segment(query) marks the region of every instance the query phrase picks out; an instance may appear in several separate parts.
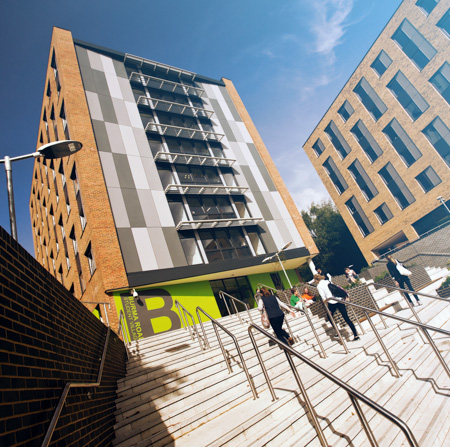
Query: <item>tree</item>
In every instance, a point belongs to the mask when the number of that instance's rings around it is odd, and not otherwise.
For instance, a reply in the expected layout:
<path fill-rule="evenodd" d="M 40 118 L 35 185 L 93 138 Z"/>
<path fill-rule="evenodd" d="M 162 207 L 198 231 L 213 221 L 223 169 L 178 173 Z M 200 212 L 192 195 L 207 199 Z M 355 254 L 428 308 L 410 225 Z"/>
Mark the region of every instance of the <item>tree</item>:
<path fill-rule="evenodd" d="M 346 266 L 353 265 L 357 273 L 362 267 L 367 266 L 366 261 L 354 239 L 334 204 L 329 200 L 318 204 L 312 203 L 308 211 L 301 211 L 303 219 L 311 234 L 319 250 L 320 254 L 314 258 L 314 264 L 333 275 L 343 274 Z"/>

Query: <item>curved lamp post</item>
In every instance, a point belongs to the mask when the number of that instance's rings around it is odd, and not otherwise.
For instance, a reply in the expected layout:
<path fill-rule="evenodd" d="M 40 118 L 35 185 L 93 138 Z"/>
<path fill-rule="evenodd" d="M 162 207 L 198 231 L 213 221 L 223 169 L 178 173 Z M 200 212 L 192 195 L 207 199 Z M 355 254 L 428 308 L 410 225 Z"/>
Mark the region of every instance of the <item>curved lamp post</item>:
<path fill-rule="evenodd" d="M 288 248 L 292 243 L 293 242 L 288 242 L 290 243 L 285 244 L 280 250 L 273 255 L 264 259 L 262 262 L 263 263 L 270 261 L 274 258 L 276 257 L 281 266 L 290 287 L 291 289 L 292 287 L 292 285 L 286 272 L 283 265 L 281 260 L 279 256 L 279 254 Z"/>
<path fill-rule="evenodd" d="M 5 155 L 4 159 L 0 159 L 0 163 L 4 163 L 6 173 L 9 209 L 10 224 L 11 230 L 11 236 L 17 241 L 17 231 L 12 178 L 12 167 L 11 163 L 22 159 L 43 157 L 45 159 L 55 159 L 67 156 L 77 152 L 83 147 L 81 142 L 70 140 L 64 140 L 49 143 L 40 147 L 36 152 L 21 156 L 11 158 Z"/>

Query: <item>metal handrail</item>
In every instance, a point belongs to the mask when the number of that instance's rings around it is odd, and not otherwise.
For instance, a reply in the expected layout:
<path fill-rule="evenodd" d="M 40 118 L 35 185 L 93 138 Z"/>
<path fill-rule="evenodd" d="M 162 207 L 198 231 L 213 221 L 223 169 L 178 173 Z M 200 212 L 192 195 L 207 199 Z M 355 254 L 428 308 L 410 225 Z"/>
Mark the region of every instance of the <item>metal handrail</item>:
<path fill-rule="evenodd" d="M 185 328 L 188 328 L 190 336 L 193 340 L 195 339 L 195 335 L 197 332 L 196 324 L 194 318 L 190 312 L 177 300 L 175 300 L 175 305 L 177 308 L 182 324 Z M 193 324 L 193 328 L 191 332 L 191 328 L 188 317 L 186 316 L 190 316 Z M 181 308 L 183 312 L 183 314 L 181 314 L 180 309 Z"/>
<path fill-rule="evenodd" d="M 346 391 L 353 405 L 371 445 L 376 447 L 377 443 L 368 423 L 363 413 L 358 401 L 361 401 L 386 418 L 398 427 L 404 434 L 410 445 L 414 447 L 420 447 L 412 432 L 405 422 L 381 406 L 321 367 L 289 346 L 279 340 L 263 329 L 256 325 L 250 324 L 248 330 L 249 334 L 268 386 L 274 401 L 277 399 L 275 392 L 257 345 L 253 334 L 253 330 L 257 330 L 274 342 L 284 351 L 290 366 L 301 392 L 309 413 L 313 420 L 314 426 L 320 442 L 323 447 L 329 447 L 319 422 L 317 415 L 309 398 L 293 361 L 292 356 L 296 357 Z"/>
<path fill-rule="evenodd" d="M 235 302 L 237 302 L 243 305 L 248 314 L 251 323 L 253 323 L 252 317 L 250 313 L 250 309 L 248 304 L 227 293 L 223 291 L 219 291 L 219 296 L 224 302 L 228 311 L 229 315 L 232 315 L 229 308 L 226 300 L 225 297 L 226 296 L 232 299 L 232 302 L 235 312 L 238 316 L 241 322 L 242 322 L 242 320 L 240 314 L 237 309 L 236 306 Z"/>
<path fill-rule="evenodd" d="M 63 390 L 59 401 L 56 407 L 51 421 L 43 441 L 41 445 L 43 447 L 48 447 L 57 424 L 66 399 L 70 389 L 73 388 L 80 388 L 97 387 L 101 384 L 101 380 L 103 372 L 107 349 L 108 344 L 110 335 L 110 329 L 108 326 L 100 364 L 96 382 L 67 382 Z"/>
<path fill-rule="evenodd" d="M 334 296 L 333 299 L 347 306 L 348 305 L 358 308 L 364 312 L 367 320 L 368 320 L 389 360 L 395 371 L 399 374 L 397 369 L 378 333 L 369 316 L 367 311 L 385 316 L 420 328 L 423 332 L 426 338 L 435 352 L 438 358 L 449 378 L 450 376 L 450 370 L 428 332 L 428 330 L 441 333 L 450 337 L 450 332 L 439 328 L 397 316 L 372 309 L 353 303 L 342 300 Z"/>
<path fill-rule="evenodd" d="M 118 332 L 119 338 L 122 332 L 125 347 L 128 361 L 129 359 L 129 352 L 128 347 L 131 343 L 128 332 L 126 329 L 124 314 L 122 309 L 121 308 L 119 315 L 119 321 Z"/>
<path fill-rule="evenodd" d="M 327 356 L 324 348 L 322 344 L 309 314 L 309 312 L 305 311 L 304 310 L 304 314 L 306 317 L 313 333 L 320 348 L 324 358 L 327 358 Z M 260 286 L 268 288 L 272 290 L 277 290 L 267 286 L 266 286 L 262 284 L 258 284 L 258 288 L 260 288 Z M 292 337 L 293 335 L 288 322 L 287 323 L 287 319 L 285 319 L 288 328 L 291 335 Z M 297 289 L 298 290 L 297 286 L 295 286 Z"/>
<path fill-rule="evenodd" d="M 202 330 L 205 341 L 205 347 L 211 348 L 210 347 L 199 312 L 201 312 L 211 320 L 215 332 L 226 364 L 230 374 L 232 372 L 231 368 L 230 363 L 227 358 L 226 353 L 217 328 L 218 327 L 231 337 L 235 345 L 248 381 L 253 394 L 254 399 L 258 398 L 254 384 L 248 370 L 243 356 L 236 337 L 227 329 L 205 311 L 199 306 L 196 309 L 197 316 Z"/>

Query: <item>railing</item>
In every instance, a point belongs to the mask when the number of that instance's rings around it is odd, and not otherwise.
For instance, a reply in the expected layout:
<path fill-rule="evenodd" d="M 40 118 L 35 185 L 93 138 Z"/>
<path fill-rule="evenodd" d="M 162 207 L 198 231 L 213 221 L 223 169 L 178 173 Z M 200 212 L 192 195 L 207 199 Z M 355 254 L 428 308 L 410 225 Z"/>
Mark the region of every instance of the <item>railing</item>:
<path fill-rule="evenodd" d="M 109 321 L 108 315 L 106 310 L 106 306 L 107 304 L 110 311 L 111 309 L 111 307 L 110 302 L 92 302 L 82 301 L 83 304 L 95 304 L 99 305 L 102 304 L 104 308 L 104 313 L 106 317 L 107 326 L 109 327 L 110 326 Z"/>
<path fill-rule="evenodd" d="M 175 300 L 175 305 L 177 308 L 182 325 L 189 330 L 190 337 L 191 337 L 193 341 L 195 338 L 195 334 L 197 333 L 196 324 L 194 318 L 190 312 L 177 300 Z M 190 323 L 188 317 L 188 316 L 190 316 L 192 321 L 193 327 L 192 331 L 191 329 Z M 181 313 L 180 309 L 181 307 L 181 309 L 183 313 Z"/>
<path fill-rule="evenodd" d="M 210 348 L 210 346 L 206 334 L 199 312 L 201 312 L 207 317 L 211 320 L 216 335 L 226 364 L 230 374 L 232 371 L 231 366 L 226 354 L 226 352 L 222 342 L 217 328 L 222 329 L 226 334 L 230 336 L 234 343 L 239 356 L 250 387 L 252 391 L 254 400 L 258 397 L 256 391 L 254 384 L 248 370 L 243 356 L 236 337 L 228 330 L 215 319 L 205 312 L 199 305 L 196 309 L 197 316 L 201 327 L 205 342 L 205 348 Z"/>
<path fill-rule="evenodd" d="M 327 358 L 327 356 L 324 348 L 322 344 L 315 328 L 308 311 L 306 310 L 303 312 L 307 319 L 313 333 L 320 348 L 324 358 Z M 270 290 L 277 292 L 277 290 L 268 286 L 262 284 L 258 284 L 258 288 L 259 290 L 262 286 Z M 287 320 L 286 318 L 285 321 L 291 336 L 293 337 L 293 333 Z"/>
<path fill-rule="evenodd" d="M 316 412 L 307 394 L 306 389 L 302 382 L 292 358 L 292 356 L 296 357 L 343 389 L 347 392 L 372 447 L 378 446 L 377 442 L 359 403 L 361 401 L 396 425 L 404 434 L 410 446 L 417 447 L 419 446 L 413 434 L 405 422 L 381 406 L 330 373 L 290 347 L 283 343 L 263 329 L 251 323 L 248 329 L 249 334 L 258 359 L 274 402 L 277 398 L 275 392 L 257 345 L 253 334 L 253 330 L 257 330 L 278 345 L 284 351 L 295 379 L 300 389 L 305 403 L 314 425 L 314 427 L 320 442 L 323 447 L 328 447 L 329 445 L 320 426 Z"/>
<path fill-rule="evenodd" d="M 388 359 L 399 378 L 400 374 L 394 362 L 388 352 L 375 326 L 369 316 L 368 312 L 374 313 L 406 323 L 420 328 L 433 349 L 438 359 L 442 365 L 448 376 L 450 379 L 450 370 L 437 347 L 428 332 L 428 330 L 441 333 L 450 337 L 450 331 L 448 331 L 418 322 L 403 318 L 398 316 L 385 313 L 353 303 L 345 301 L 335 297 L 333 299 L 347 306 L 351 306 L 359 309 L 363 311 L 373 330 Z M 422 295 L 431 296 L 426 294 Z M 403 291 L 404 289 L 398 289 Z"/>
<path fill-rule="evenodd" d="M 251 316 L 248 304 L 222 291 L 219 291 L 219 296 L 224 302 L 226 306 L 229 315 L 231 315 L 231 313 L 226 300 L 225 297 L 227 297 L 231 298 L 232 302 L 235 312 L 238 316 L 239 319 L 242 323 L 242 320 L 240 314 L 237 309 L 235 302 L 242 304 L 247 312 L 251 323 L 253 323 L 252 316 Z"/>
<path fill-rule="evenodd" d="M 125 322 L 124 314 L 122 310 L 120 310 L 118 332 L 119 338 L 122 333 L 124 342 L 128 361 L 129 359 L 129 350 L 128 348 L 131 342 L 130 341 L 129 336 Z"/>
<path fill-rule="evenodd" d="M 41 445 L 43 447 L 47 447 L 50 442 L 66 400 L 68 394 L 71 388 L 87 388 L 96 387 L 100 386 L 106 357 L 107 348 L 109 340 L 110 334 L 110 328 L 108 327 L 100 364 L 96 382 L 67 382 L 63 390 L 59 401 L 56 407 L 51 421 L 43 441 Z"/>

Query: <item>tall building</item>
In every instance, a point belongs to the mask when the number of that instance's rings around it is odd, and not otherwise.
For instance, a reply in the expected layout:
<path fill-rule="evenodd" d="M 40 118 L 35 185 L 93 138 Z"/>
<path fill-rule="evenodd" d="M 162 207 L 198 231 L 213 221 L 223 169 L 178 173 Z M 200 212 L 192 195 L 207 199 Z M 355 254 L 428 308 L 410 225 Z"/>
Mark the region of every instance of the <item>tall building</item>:
<path fill-rule="evenodd" d="M 71 291 L 92 309 L 100 302 L 99 311 L 116 329 L 119 312 L 123 312 L 133 339 L 180 327 L 181 323 L 174 304 L 177 299 L 193 316 L 198 305 L 216 318 L 227 311 L 217 292 L 222 290 L 254 306 L 254 289 L 260 284 L 289 286 L 279 263 L 261 262 L 290 243 L 283 253 L 282 263 L 292 284 L 299 281 L 296 269 L 317 253 L 317 249 L 296 207 L 231 81 L 213 79 L 147 59 L 117 52 L 73 39 L 69 31 L 55 28 L 53 32 L 40 122 L 38 146 L 54 140 L 70 139 L 82 141 L 84 149 L 62 160 L 36 160 L 30 203 L 36 258 Z"/>
<path fill-rule="evenodd" d="M 304 145 L 304 149 L 325 185 L 368 262 L 404 242 L 414 239 L 449 219 L 450 173 L 450 115 L 449 111 L 450 95 L 450 19 L 449 0 L 405 0 L 401 4 Z"/>

